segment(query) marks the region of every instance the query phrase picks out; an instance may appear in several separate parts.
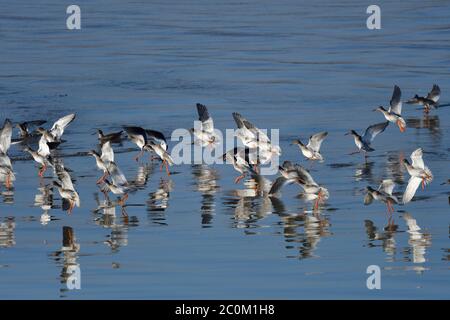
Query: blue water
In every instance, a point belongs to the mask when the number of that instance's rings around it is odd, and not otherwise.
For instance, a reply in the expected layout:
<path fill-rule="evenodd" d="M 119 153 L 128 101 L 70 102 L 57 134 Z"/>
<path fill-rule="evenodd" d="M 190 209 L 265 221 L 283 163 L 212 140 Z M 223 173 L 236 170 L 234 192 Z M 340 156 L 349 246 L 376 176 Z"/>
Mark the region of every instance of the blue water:
<path fill-rule="evenodd" d="M 379 2 L 382 14 L 382 30 L 366 29 L 368 2 L 348 1 L 226 1 L 76 1 L 81 8 L 82 30 L 66 30 L 66 5 L 58 1 L 25 1 L 0 4 L 0 121 L 7 117 L 16 122 L 43 118 L 52 121 L 74 111 L 78 117 L 67 129 L 59 152 L 73 176 L 82 204 L 70 215 L 61 210 L 61 200 L 56 189 L 48 223 L 41 223 L 42 208 L 35 201 L 39 186 L 52 183 L 51 169 L 40 182 L 35 163 L 16 145 L 9 150 L 17 178 L 11 191 L 1 185 L 0 220 L 0 298 L 126 299 L 265 298 L 307 299 L 312 298 L 402 298 L 449 299 L 449 183 L 450 125 L 449 108 L 443 107 L 425 116 L 417 106 L 403 105 L 408 127 L 403 135 L 393 124 L 373 142 L 375 150 L 366 163 L 361 155 L 348 155 L 355 147 L 351 138 L 344 135 L 350 128 L 362 132 L 368 125 L 383 121 L 381 114 L 370 111 L 378 105 L 388 105 L 394 84 L 401 86 L 404 101 L 416 93 L 425 95 L 434 83 L 441 85 L 441 103 L 450 103 L 450 53 L 449 23 L 450 3 L 439 1 Z M 280 128 L 281 161 L 290 160 L 309 166 L 291 141 L 324 130 L 330 132 L 321 149 L 326 162 L 313 164 L 311 171 L 315 179 L 329 189 L 331 199 L 317 212 L 311 212 L 312 204 L 296 197 L 300 190 L 297 186 L 286 186 L 279 201 L 244 195 L 245 185 L 232 182 L 237 175 L 231 166 L 217 165 L 198 167 L 182 164 L 171 169 L 175 172 L 168 178 L 156 162 L 148 167 L 131 160 L 137 151 L 129 141 L 115 146 L 116 160 L 130 181 L 140 172 L 148 172 L 148 181 L 127 200 L 128 219 L 122 218 L 119 206 L 113 216 L 95 210 L 104 198 L 95 183 L 99 176 L 94 160 L 83 153 L 97 146 L 95 128 L 110 132 L 131 124 L 159 130 L 169 136 L 175 128 L 190 128 L 197 117 L 195 105 L 198 101 L 207 105 L 218 129 L 235 128 L 231 113 L 237 110 L 262 129 Z M 395 206 L 394 227 L 383 230 L 389 223 L 384 204 L 363 205 L 365 186 L 377 186 L 383 178 L 393 178 L 397 184 L 395 191 L 402 193 L 409 177 L 399 162 L 419 146 L 424 149 L 424 160 L 434 173 L 434 181 L 406 206 Z M 382 290 L 366 289 L 366 267 L 379 264 L 382 276 Z M 81 267 L 81 290 L 67 290 L 65 269 L 70 265 Z M 72 227 L 77 249 L 62 251 L 63 226 Z M 406 230 L 405 212 L 412 216 L 421 228 L 418 240 Z"/>

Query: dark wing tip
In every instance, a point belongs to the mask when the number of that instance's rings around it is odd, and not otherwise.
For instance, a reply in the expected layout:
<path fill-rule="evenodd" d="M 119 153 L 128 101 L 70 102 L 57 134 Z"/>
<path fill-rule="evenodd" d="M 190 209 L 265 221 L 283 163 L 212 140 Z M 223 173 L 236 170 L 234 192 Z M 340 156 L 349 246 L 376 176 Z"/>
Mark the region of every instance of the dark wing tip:
<path fill-rule="evenodd" d="M 199 117 L 199 120 L 203 122 L 209 119 L 210 118 L 207 107 L 205 105 L 198 103 L 196 104 Z"/>

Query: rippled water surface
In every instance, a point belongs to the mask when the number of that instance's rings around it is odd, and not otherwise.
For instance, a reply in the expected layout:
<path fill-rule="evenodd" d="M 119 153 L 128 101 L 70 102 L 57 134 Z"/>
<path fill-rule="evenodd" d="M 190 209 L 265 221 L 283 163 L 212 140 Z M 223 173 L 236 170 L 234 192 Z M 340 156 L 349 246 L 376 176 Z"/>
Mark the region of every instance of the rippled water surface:
<path fill-rule="evenodd" d="M 35 119 L 53 120 L 75 111 L 77 117 L 64 134 L 65 141 L 57 151 L 74 178 L 82 205 L 68 216 L 57 191 L 51 196 L 52 171 L 39 180 L 36 163 L 15 144 L 9 151 L 16 177 L 13 188 L 0 187 L 0 298 L 8 298 L 314 298 L 449 298 L 449 193 L 450 109 L 444 106 L 450 102 L 450 3 L 442 1 L 379 2 L 382 12 L 382 30 L 371 31 L 366 28 L 366 4 L 355 1 L 209 1 L 78 1 L 82 16 L 82 31 L 66 30 L 66 6 L 59 1 L 26 1 L 2 3 L 0 13 L 0 121 L 7 117 L 16 122 Z M 101 174 L 86 152 L 97 147 L 96 127 L 110 133 L 131 124 L 159 130 L 169 136 L 175 128 L 190 128 L 197 116 L 195 106 L 198 101 L 207 105 L 218 129 L 235 128 L 231 113 L 237 111 L 262 128 L 280 128 L 281 161 L 290 160 L 309 166 L 315 179 L 329 189 L 330 199 L 314 213 L 311 204 L 298 197 L 299 187 L 287 186 L 278 200 L 255 196 L 250 181 L 234 185 L 237 174 L 230 165 L 179 165 L 169 178 L 156 162 L 136 164 L 132 159 L 138 150 L 128 141 L 115 145 L 116 161 L 129 179 L 141 187 L 127 199 L 127 217 L 122 216 L 120 207 L 105 207 L 105 198 L 95 183 Z M 403 110 L 409 128 L 403 134 L 392 124 L 373 143 L 375 150 L 365 162 L 361 155 L 347 155 L 355 149 L 352 138 L 344 135 L 350 128 L 362 132 L 368 125 L 383 121 L 381 114 L 372 111 L 377 105 L 388 105 L 394 83 L 402 88 L 404 101 L 416 93 L 426 94 L 434 82 L 441 86 L 443 107 L 425 116 L 417 106 L 404 105 Z M 400 162 L 419 146 L 424 149 L 424 160 L 434 173 L 434 181 L 405 206 L 397 206 L 390 226 L 385 206 L 378 202 L 364 207 L 364 187 L 378 185 L 382 179 L 391 178 L 397 183 L 395 192 L 403 193 L 409 177 Z M 325 162 L 309 165 L 290 141 L 324 130 L 330 132 L 322 147 Z M 379 264 L 382 275 L 382 290 L 366 289 L 366 267 Z M 81 267 L 81 290 L 67 290 L 66 281 L 72 266 Z M 409 231 L 406 219 L 415 219 L 421 230 Z"/>

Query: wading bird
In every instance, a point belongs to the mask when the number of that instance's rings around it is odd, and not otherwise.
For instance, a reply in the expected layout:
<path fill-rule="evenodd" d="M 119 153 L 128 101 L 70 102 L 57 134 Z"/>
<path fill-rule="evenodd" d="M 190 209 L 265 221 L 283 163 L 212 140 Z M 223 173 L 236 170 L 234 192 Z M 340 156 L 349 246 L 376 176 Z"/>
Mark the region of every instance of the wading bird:
<path fill-rule="evenodd" d="M 364 199 L 364 205 L 370 205 L 374 199 L 385 203 L 387 207 L 389 213 L 395 212 L 394 211 L 393 205 L 399 203 L 397 197 L 392 194 L 395 184 L 391 179 L 383 180 L 378 189 L 376 190 L 370 186 L 366 187 L 367 193 Z"/>
<path fill-rule="evenodd" d="M 113 163 L 114 161 L 114 152 L 111 146 L 111 142 L 107 140 L 102 146 L 101 151 L 101 155 L 96 152 L 94 149 L 87 153 L 91 155 L 95 158 L 96 162 L 96 165 L 98 169 L 103 171 L 103 176 L 98 179 L 96 183 L 99 184 L 103 182 L 109 174 L 109 167 L 112 161 Z"/>
<path fill-rule="evenodd" d="M 77 192 L 74 187 L 71 177 L 67 170 L 66 170 L 62 164 L 55 164 L 54 169 L 59 181 L 54 181 L 53 183 L 57 188 L 59 193 L 62 198 L 69 202 L 68 214 L 71 214 L 73 209 L 75 206 L 80 207 L 80 198 Z"/>
<path fill-rule="evenodd" d="M 44 135 L 42 135 L 39 141 L 39 147 L 37 151 L 33 151 L 29 146 L 25 146 L 23 150 L 29 153 L 35 161 L 36 162 L 41 165 L 41 169 L 38 171 L 38 175 L 43 178 L 44 173 L 49 165 L 52 165 L 52 160 L 50 156 L 50 148 L 48 144 L 48 142 Z"/>
<path fill-rule="evenodd" d="M 294 164 L 289 161 L 284 161 L 282 165 L 279 169 L 281 177 L 277 178 L 273 184 L 269 192 L 269 195 L 272 196 L 276 195 L 281 189 L 285 185 L 294 183 L 298 184 L 303 188 L 304 192 L 303 196 L 310 201 L 315 201 L 314 208 L 316 211 L 318 208 L 320 203 L 329 198 L 329 193 L 327 189 L 317 184 L 314 180 L 309 172 L 304 168 L 298 164 Z"/>
<path fill-rule="evenodd" d="M 256 172 L 253 168 L 255 162 L 256 164 L 255 154 L 250 152 L 250 149 L 246 147 L 236 147 L 233 149 L 228 151 L 222 155 L 222 159 L 228 163 L 231 163 L 236 171 L 238 171 L 241 175 L 236 178 L 234 182 L 237 184 L 249 173 Z"/>

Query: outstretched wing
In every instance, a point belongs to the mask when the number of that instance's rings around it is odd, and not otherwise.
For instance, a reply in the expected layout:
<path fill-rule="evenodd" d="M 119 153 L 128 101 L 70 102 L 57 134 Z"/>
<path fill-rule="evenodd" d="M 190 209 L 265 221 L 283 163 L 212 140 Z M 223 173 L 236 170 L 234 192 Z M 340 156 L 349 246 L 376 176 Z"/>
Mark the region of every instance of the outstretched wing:
<path fill-rule="evenodd" d="M 114 152 L 111 146 L 111 144 L 109 140 L 102 145 L 101 152 L 102 152 L 101 156 L 101 160 L 105 163 L 113 162 L 114 160 Z"/>
<path fill-rule="evenodd" d="M 307 147 L 311 149 L 316 152 L 319 152 L 321 145 L 323 141 L 328 134 L 328 132 L 321 132 L 316 134 L 315 134 L 310 137 Z"/>
<path fill-rule="evenodd" d="M 11 143 L 12 131 L 12 124 L 10 120 L 6 119 L 3 127 L 0 131 L 0 153 L 6 153 L 10 147 Z"/>
<path fill-rule="evenodd" d="M 424 169 L 425 167 L 423 159 L 423 152 L 422 148 L 419 148 L 412 152 L 411 157 L 412 162 L 412 166 L 417 168 Z"/>
<path fill-rule="evenodd" d="M 389 121 L 386 121 L 386 122 L 375 124 L 368 127 L 365 132 L 363 137 L 362 138 L 363 142 L 370 144 L 374 139 L 377 135 L 384 131 L 389 124 Z"/>
<path fill-rule="evenodd" d="M 385 181 L 384 179 L 380 185 L 378 190 L 384 192 L 389 195 L 392 195 L 393 190 L 395 186 L 395 183 L 390 179 L 386 179 Z"/>
<path fill-rule="evenodd" d="M 244 120 L 243 122 L 245 127 L 251 132 L 253 133 L 253 134 L 256 138 L 258 142 L 265 143 L 270 143 L 270 139 L 268 137 L 266 133 L 259 129 L 250 122 L 248 120 Z"/>
<path fill-rule="evenodd" d="M 75 191 L 71 177 L 68 172 L 64 169 L 62 168 L 61 170 L 57 170 L 57 174 L 58 178 L 61 182 L 62 187 L 63 189 Z"/>
<path fill-rule="evenodd" d="M 236 112 L 232 112 L 234 113 L 232 114 L 234 119 L 236 123 L 238 128 L 240 129 L 244 127 L 244 125 L 243 121 L 247 120 L 240 114 Z"/>
<path fill-rule="evenodd" d="M 364 200 L 364 205 L 370 205 L 373 201 L 373 197 L 371 193 L 369 192 L 368 192 L 365 197 Z"/>
<path fill-rule="evenodd" d="M 212 117 L 210 117 L 209 113 L 205 105 L 198 103 L 196 104 L 199 117 L 199 121 L 203 122 L 202 123 L 202 131 L 206 132 L 207 133 L 212 134 L 214 130 L 214 125 Z"/>
<path fill-rule="evenodd" d="M 440 89 L 438 85 L 434 84 L 431 91 L 428 93 L 427 98 L 435 102 L 435 103 L 438 102 L 438 101 L 440 97 L 440 93 L 441 93 Z"/>
<path fill-rule="evenodd" d="M 389 111 L 392 112 L 393 112 L 398 115 L 401 115 L 402 107 L 401 95 L 401 91 L 399 87 L 396 85 L 395 84 L 392 97 L 390 101 L 390 107 Z"/>
<path fill-rule="evenodd" d="M 422 180 L 421 178 L 412 176 L 409 180 L 405 191 L 403 195 L 403 199 L 402 200 L 403 204 L 405 204 L 411 201 L 415 194 L 417 189 L 419 186 Z"/>
<path fill-rule="evenodd" d="M 74 114 L 70 114 L 61 118 L 55 122 L 50 130 L 50 133 L 58 140 L 60 139 L 63 134 L 66 127 L 74 120 L 76 115 Z"/>
<path fill-rule="evenodd" d="M 304 185 L 317 185 L 317 184 L 314 180 L 311 175 L 306 169 L 299 165 L 295 165 L 298 175 L 299 182 Z"/>
<path fill-rule="evenodd" d="M 116 164 L 115 162 L 111 162 L 108 167 L 108 171 L 111 177 L 113 184 L 117 186 L 126 186 L 128 183 L 125 176 Z"/>

